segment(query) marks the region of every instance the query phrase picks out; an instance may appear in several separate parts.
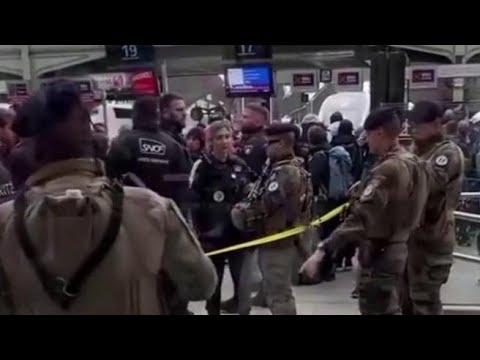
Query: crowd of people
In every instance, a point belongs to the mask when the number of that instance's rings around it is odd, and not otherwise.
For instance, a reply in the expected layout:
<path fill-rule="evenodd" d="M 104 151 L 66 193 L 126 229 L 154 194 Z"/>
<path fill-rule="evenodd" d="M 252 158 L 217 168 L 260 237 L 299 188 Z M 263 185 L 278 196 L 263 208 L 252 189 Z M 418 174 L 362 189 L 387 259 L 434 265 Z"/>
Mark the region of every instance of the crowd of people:
<path fill-rule="evenodd" d="M 270 111 L 262 104 L 246 104 L 239 121 L 216 119 L 206 126 L 200 124 L 184 135 L 187 117 L 185 100 L 178 94 L 137 98 L 133 108 L 133 129 L 125 130 L 114 139 L 108 139 L 104 124 L 92 124 L 89 113 L 74 85 L 62 80 L 30 97 L 16 112 L 0 112 L 0 136 L 2 159 L 0 170 L 0 307 L 2 312 L 18 314 L 158 314 L 189 315 L 190 301 L 205 301 L 208 315 L 219 315 L 223 312 L 248 315 L 253 305 L 266 307 L 275 315 L 295 315 L 297 311 L 291 284 L 306 285 L 335 280 L 336 271 L 352 271 L 355 256 L 360 264 L 357 286 L 352 295 L 359 298 L 361 314 L 441 314 L 440 288 L 448 280 L 455 241 L 453 213 L 457 206 L 465 172 L 474 170 L 477 124 L 453 126 L 436 104 L 420 101 L 408 115 L 414 143 L 411 153 L 399 144 L 404 115 L 392 107 L 374 110 L 366 120 L 363 129 L 354 129 L 353 124 L 340 113 L 333 114 L 328 127 L 314 115 L 307 115 L 300 125 L 275 122 L 269 125 Z M 258 247 L 207 256 L 213 252 L 302 225 L 350 201 L 350 211 L 312 231 Z M 235 286 L 233 298 L 222 302 L 222 283 L 227 263 Z M 255 280 L 255 268 L 260 269 L 261 281 Z"/>

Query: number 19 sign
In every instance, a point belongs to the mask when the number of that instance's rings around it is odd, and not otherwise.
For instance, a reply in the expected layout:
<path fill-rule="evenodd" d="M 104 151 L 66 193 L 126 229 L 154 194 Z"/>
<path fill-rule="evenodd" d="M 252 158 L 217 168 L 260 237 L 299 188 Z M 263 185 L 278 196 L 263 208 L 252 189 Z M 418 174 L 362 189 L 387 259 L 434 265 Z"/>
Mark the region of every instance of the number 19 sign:
<path fill-rule="evenodd" d="M 107 58 L 115 62 L 126 63 L 153 62 L 155 55 L 155 53 L 153 45 L 105 45 L 106 50 Z"/>

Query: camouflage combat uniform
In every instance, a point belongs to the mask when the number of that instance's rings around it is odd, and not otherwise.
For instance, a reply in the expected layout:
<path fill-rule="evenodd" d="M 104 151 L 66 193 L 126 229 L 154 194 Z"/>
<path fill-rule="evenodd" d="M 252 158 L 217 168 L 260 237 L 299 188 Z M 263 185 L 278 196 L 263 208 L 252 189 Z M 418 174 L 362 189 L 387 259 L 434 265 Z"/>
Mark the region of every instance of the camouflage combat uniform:
<path fill-rule="evenodd" d="M 363 315 L 395 315 L 400 314 L 400 309 L 398 295 L 398 287 L 406 265 L 407 257 L 407 242 L 413 230 L 418 227 L 423 213 L 427 195 L 427 178 L 425 170 L 416 156 L 408 152 L 399 146 L 395 146 L 386 156 L 380 159 L 372 170 L 368 181 L 361 184 L 362 197 L 354 203 L 346 220 L 321 246 L 326 252 L 334 252 L 348 243 L 359 242 L 359 261 L 362 269 L 359 286 L 360 310 Z"/>
<path fill-rule="evenodd" d="M 414 149 L 417 154 L 428 162 L 429 184 L 430 189 L 423 222 L 421 227 L 414 233 L 409 244 L 408 273 L 410 308 L 406 307 L 404 313 L 419 315 L 437 315 L 442 313 L 442 306 L 440 298 L 440 287 L 447 282 L 453 261 L 453 255 L 455 244 L 455 229 L 454 212 L 459 203 L 463 179 L 464 169 L 463 156 L 459 147 L 449 140 L 441 140 L 422 150 Z"/>
<path fill-rule="evenodd" d="M 256 234 L 265 236 L 279 233 L 305 222 L 308 215 L 312 199 L 312 191 L 308 173 L 303 169 L 301 161 L 292 156 L 281 161 L 274 163 L 263 184 L 261 194 L 247 208 L 242 210 L 237 206 L 232 213 L 232 218 L 237 227 L 245 229 L 256 228 Z M 296 253 L 295 242 L 297 238 L 293 237 L 275 243 L 263 245 L 259 250 L 259 263 L 263 278 L 262 287 L 266 298 L 267 304 L 273 315 L 296 315 L 296 307 L 292 289 L 291 276 L 291 270 Z"/>

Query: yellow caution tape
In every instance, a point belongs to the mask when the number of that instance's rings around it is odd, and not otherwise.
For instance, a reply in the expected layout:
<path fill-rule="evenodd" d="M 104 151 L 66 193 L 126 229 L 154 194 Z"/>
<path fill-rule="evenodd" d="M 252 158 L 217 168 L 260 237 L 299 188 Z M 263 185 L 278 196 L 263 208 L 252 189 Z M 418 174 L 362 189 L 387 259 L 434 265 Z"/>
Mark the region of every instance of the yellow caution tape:
<path fill-rule="evenodd" d="M 324 223 L 328 222 L 336 217 L 341 215 L 351 204 L 347 203 L 337 208 L 325 215 L 318 219 L 313 221 L 309 226 L 302 225 L 286 231 L 259 239 L 244 243 L 222 249 L 208 253 L 207 252 L 207 256 L 214 256 L 218 255 L 232 252 L 244 249 L 258 246 L 283 240 L 291 237 L 297 235 L 304 233 L 308 228 L 313 227 L 317 227 Z"/>

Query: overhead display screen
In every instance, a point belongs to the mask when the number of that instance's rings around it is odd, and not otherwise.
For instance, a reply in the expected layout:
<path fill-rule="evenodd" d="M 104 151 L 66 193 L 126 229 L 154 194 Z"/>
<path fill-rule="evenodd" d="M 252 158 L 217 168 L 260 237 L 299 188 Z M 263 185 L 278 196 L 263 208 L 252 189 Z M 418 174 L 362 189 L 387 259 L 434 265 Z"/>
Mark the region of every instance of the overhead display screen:
<path fill-rule="evenodd" d="M 226 70 L 225 80 L 226 94 L 230 97 L 246 97 L 269 96 L 273 96 L 274 90 L 273 71 L 271 65 L 267 64 L 250 64 L 241 66 L 229 67 Z"/>

